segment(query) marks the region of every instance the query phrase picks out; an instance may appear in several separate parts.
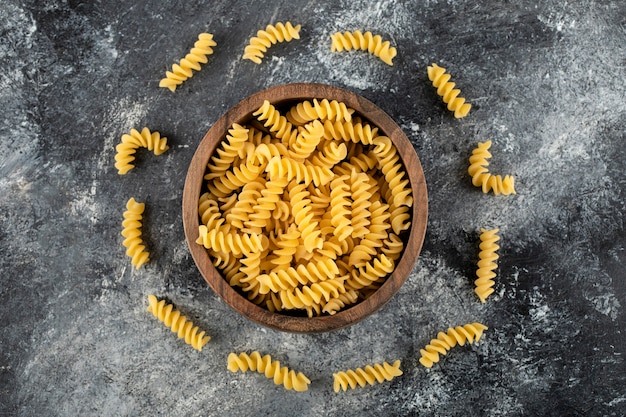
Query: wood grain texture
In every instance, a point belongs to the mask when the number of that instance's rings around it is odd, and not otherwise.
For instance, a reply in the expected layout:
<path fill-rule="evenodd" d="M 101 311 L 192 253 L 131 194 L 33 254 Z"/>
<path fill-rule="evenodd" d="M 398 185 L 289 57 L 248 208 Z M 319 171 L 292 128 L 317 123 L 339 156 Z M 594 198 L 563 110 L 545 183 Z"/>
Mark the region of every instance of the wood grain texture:
<path fill-rule="evenodd" d="M 185 236 L 192 256 L 201 274 L 214 291 L 229 305 L 242 315 L 262 325 L 278 330 L 302 333 L 322 332 L 342 328 L 355 323 L 375 312 L 389 301 L 407 279 L 419 255 L 425 235 L 428 210 L 428 202 L 425 178 L 419 159 L 410 142 L 399 126 L 382 110 L 370 101 L 347 90 L 328 85 L 311 83 L 296 83 L 273 87 L 249 96 L 224 114 L 210 129 L 200 143 L 190 164 L 184 187 L 182 205 Z M 252 303 L 230 286 L 213 265 L 206 249 L 197 243 L 199 222 L 198 205 L 206 167 L 215 149 L 224 138 L 229 127 L 234 123 L 244 124 L 252 118 L 251 114 L 267 100 L 278 107 L 288 102 L 294 103 L 315 98 L 341 101 L 355 110 L 359 115 L 377 126 L 382 133 L 390 138 L 395 145 L 407 171 L 414 200 L 411 226 L 403 255 L 397 263 L 394 271 L 382 286 L 372 296 L 352 307 L 334 315 L 309 318 L 291 316 L 279 313 L 273 313 Z"/>

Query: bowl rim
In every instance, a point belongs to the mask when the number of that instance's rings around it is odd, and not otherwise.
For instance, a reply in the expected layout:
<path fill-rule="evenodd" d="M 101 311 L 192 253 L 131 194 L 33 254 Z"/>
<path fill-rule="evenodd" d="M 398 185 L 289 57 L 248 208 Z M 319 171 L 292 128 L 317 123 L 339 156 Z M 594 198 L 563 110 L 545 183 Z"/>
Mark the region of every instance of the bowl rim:
<path fill-rule="evenodd" d="M 211 126 L 199 144 L 190 163 L 184 185 L 182 203 L 183 226 L 187 244 L 197 268 L 207 283 L 223 301 L 240 314 L 256 323 L 275 330 L 298 333 L 317 333 L 340 329 L 356 323 L 369 316 L 381 308 L 393 297 L 408 278 L 417 260 L 422 247 L 426 231 L 428 212 L 428 200 L 426 183 L 421 163 L 408 137 L 390 116 L 368 99 L 343 88 L 320 83 L 293 83 L 274 86 L 257 92 L 245 98 L 227 111 Z M 375 126 L 394 143 L 410 180 L 414 202 L 411 208 L 412 221 L 404 251 L 394 270 L 379 289 L 366 299 L 351 307 L 340 311 L 335 314 L 315 317 L 299 317 L 271 312 L 251 302 L 228 283 L 214 266 L 207 251 L 203 246 L 196 243 L 199 233 L 198 201 L 204 184 L 203 179 L 210 157 L 233 123 L 243 123 L 251 119 L 250 114 L 255 111 L 267 100 L 277 107 L 282 103 L 309 100 L 315 98 L 341 101 Z"/>

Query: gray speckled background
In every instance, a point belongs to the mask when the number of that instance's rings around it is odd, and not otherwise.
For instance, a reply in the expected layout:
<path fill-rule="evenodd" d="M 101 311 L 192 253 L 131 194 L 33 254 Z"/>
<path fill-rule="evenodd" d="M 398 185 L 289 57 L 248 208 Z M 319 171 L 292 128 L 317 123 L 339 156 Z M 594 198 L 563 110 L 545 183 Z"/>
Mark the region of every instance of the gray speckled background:
<path fill-rule="evenodd" d="M 620 416 L 626 414 L 625 314 L 626 96 L 626 4 L 622 1 L 377 1 L 308 2 L 301 0 L 260 2 L 222 1 L 208 2 L 3 0 L 0 6 L 0 317 L 0 415 L 118 416 L 123 415 L 203 416 L 212 415 L 503 415 Z M 185 172 L 199 141 L 217 118 L 244 97 L 272 85 L 307 81 L 335 84 L 365 96 L 387 111 L 409 136 L 421 160 L 428 184 L 430 211 L 424 249 L 406 285 L 380 312 L 349 328 L 328 334 L 308 335 L 282 333 L 262 328 L 237 315 L 210 290 L 195 268 L 184 239 L 180 209 Z M 310 376 L 312 383 L 307 393 L 289 392 L 256 374 L 231 374 L 225 369 L 228 352 L 257 349 Z M 214 337 L 200 354 L 185 345 L 145 311 L 149 292 L 168 299 Z M 477 141 L 493 139 L 491 170 L 515 175 L 518 195 L 496 198 L 471 187 L 466 161 Z M 483 306 L 472 293 L 479 227 L 500 227 L 502 236 L 496 292 Z M 122 178 L 114 169 L 115 146 L 125 132 L 146 125 L 168 137 L 171 149 L 159 158 L 140 151 L 136 168 Z M 490 327 L 478 344 L 455 349 L 429 371 L 418 364 L 419 351 L 438 331 L 475 320 Z M 125 201 L 132 196 L 148 204 L 143 232 L 153 260 L 139 272 L 132 269 L 121 245 L 120 226 Z M 360 29 L 381 33 L 399 49 L 392 68 L 363 52 L 330 54 L 330 32 Z M 380 361 L 401 359 L 404 375 L 388 383 L 338 394 L 332 392 L 332 372 Z M 208 63 L 173 94 L 157 86 L 165 71 L 185 54 L 202 31 L 212 32 L 218 44 Z M 281 20 L 302 24 L 301 40 L 273 47 L 259 66 L 239 57 L 256 30 Z M 428 82 L 425 68 L 433 61 L 447 68 L 474 108 L 464 120 L 453 120 Z"/>

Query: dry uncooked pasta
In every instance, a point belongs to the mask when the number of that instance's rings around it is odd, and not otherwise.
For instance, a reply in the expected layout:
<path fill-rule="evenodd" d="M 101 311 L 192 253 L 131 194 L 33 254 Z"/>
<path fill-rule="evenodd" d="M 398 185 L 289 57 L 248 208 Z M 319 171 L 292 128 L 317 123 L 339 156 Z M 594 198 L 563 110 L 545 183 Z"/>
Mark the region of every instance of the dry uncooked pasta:
<path fill-rule="evenodd" d="M 147 148 L 149 151 L 153 151 L 155 155 L 160 155 L 169 149 L 167 142 L 167 138 L 160 136 L 159 132 L 152 132 L 145 126 L 140 133 L 135 129 L 131 129 L 130 133 L 122 135 L 121 141 L 116 147 L 115 166 L 118 170 L 118 174 L 123 175 L 135 167 L 132 162 L 136 159 L 134 155 L 139 147 Z"/>
<path fill-rule="evenodd" d="M 210 336 L 206 335 L 205 331 L 202 331 L 177 310 L 175 310 L 172 304 L 167 304 L 164 300 L 158 301 L 156 297 L 151 294 L 148 298 L 149 305 L 146 311 L 150 312 L 174 332 L 177 333 L 179 338 L 183 338 L 187 344 L 191 345 L 195 350 L 202 351 L 203 346 L 207 344 L 210 340 Z"/>
<path fill-rule="evenodd" d="M 227 369 L 232 372 L 240 371 L 245 373 L 249 370 L 264 374 L 267 378 L 272 379 L 276 385 L 283 385 L 286 389 L 300 392 L 307 391 L 311 381 L 301 372 L 296 373 L 295 371 L 281 365 L 279 361 L 274 361 L 269 354 L 262 356 L 258 351 L 254 351 L 250 354 L 243 352 L 237 354 L 233 352 L 228 355 L 227 362 Z"/>
<path fill-rule="evenodd" d="M 146 250 L 145 245 L 142 239 L 142 232 L 141 232 L 143 213 L 145 208 L 145 203 L 136 202 L 134 198 L 130 198 L 127 202 L 125 211 L 123 215 L 124 219 L 122 223 L 123 229 L 121 233 L 124 238 L 123 246 L 127 248 L 126 255 L 131 258 L 131 263 L 137 270 L 144 264 L 149 261 L 149 254 Z"/>
<path fill-rule="evenodd" d="M 179 64 L 173 64 L 171 71 L 166 71 L 166 77 L 159 82 L 159 87 L 169 88 L 173 93 L 179 85 L 189 78 L 193 77 L 193 70 L 200 71 L 201 65 L 208 62 L 207 56 L 213 54 L 213 47 L 217 45 L 213 39 L 213 35 L 209 33 L 200 33 L 194 46 L 184 58 L 180 60 Z"/>
<path fill-rule="evenodd" d="M 280 22 L 274 25 L 267 25 L 265 30 L 259 30 L 256 36 L 251 38 L 249 43 L 244 50 L 243 59 L 247 59 L 259 64 L 261 63 L 265 53 L 269 47 L 279 42 L 288 42 L 294 39 L 299 39 L 299 32 L 301 28 L 301 25 L 296 25 L 295 27 L 289 22 L 284 23 Z"/>
<path fill-rule="evenodd" d="M 338 392 L 341 390 L 345 391 L 349 388 L 354 389 L 358 386 L 363 387 L 368 384 L 372 385 L 386 381 L 390 381 L 396 377 L 404 374 L 400 369 L 401 360 L 397 360 L 392 364 L 385 362 L 381 364 L 368 365 L 363 368 L 352 369 L 345 371 L 338 372 L 333 374 L 334 380 L 334 391 Z"/>
<path fill-rule="evenodd" d="M 447 333 L 439 332 L 436 338 L 432 340 L 425 348 L 420 350 L 421 356 L 419 360 L 422 365 L 430 369 L 433 364 L 439 362 L 439 355 L 446 355 L 449 350 L 457 345 L 463 346 L 466 342 L 471 344 L 475 341 L 478 342 L 483 332 L 487 327 L 480 323 L 476 323 L 467 324 L 453 328 L 448 328 Z"/>
<path fill-rule="evenodd" d="M 427 67 L 428 76 L 433 85 L 437 90 L 438 95 L 442 97 L 443 101 L 447 104 L 447 108 L 454 113 L 454 118 L 463 118 L 468 114 L 471 108 L 471 104 L 465 102 L 465 98 L 458 97 L 460 90 L 454 88 L 456 83 L 450 82 L 451 76 L 445 73 L 446 69 L 438 66 L 437 64 L 433 63 L 432 65 Z"/>
<path fill-rule="evenodd" d="M 477 266 L 476 274 L 477 278 L 474 282 L 475 284 L 475 292 L 482 303 L 485 303 L 486 298 L 494 292 L 493 286 L 496 284 L 493 279 L 497 276 L 494 271 L 497 267 L 496 261 L 499 257 L 496 252 L 500 247 L 495 243 L 500 239 L 497 234 L 499 229 L 488 230 L 481 227 L 479 260 Z"/>
<path fill-rule="evenodd" d="M 205 187 L 198 202 L 198 214 L 201 221 L 197 242 L 206 248 L 214 263 L 231 286 L 236 287 L 252 302 L 274 312 L 296 315 L 334 314 L 367 298 L 383 284 L 393 271 L 404 247 L 403 238 L 410 228 L 413 199 L 408 177 L 393 143 L 374 126 L 354 114 L 354 110 L 337 101 L 314 99 L 277 108 L 267 101 L 253 114 L 256 120 L 231 126 L 209 161 L 205 175 Z"/>
<path fill-rule="evenodd" d="M 366 51 L 380 58 L 382 61 L 391 66 L 393 65 L 392 60 L 397 54 L 396 48 L 391 46 L 389 41 L 383 41 L 381 35 L 374 35 L 368 31 L 363 34 L 360 30 L 352 32 L 347 31 L 343 33 L 339 32 L 331 35 L 332 42 L 331 47 L 332 52 L 338 51 L 359 50 Z"/>
<path fill-rule="evenodd" d="M 488 193 L 491 191 L 496 195 L 505 195 L 516 194 L 514 187 L 514 177 L 506 174 L 504 178 L 500 175 L 492 175 L 487 167 L 490 163 L 486 160 L 492 157 L 491 153 L 488 151 L 492 143 L 490 140 L 485 142 L 479 142 L 477 147 L 473 150 L 469 160 L 468 174 L 472 177 L 472 182 L 474 186 L 481 187 L 483 193 Z"/>

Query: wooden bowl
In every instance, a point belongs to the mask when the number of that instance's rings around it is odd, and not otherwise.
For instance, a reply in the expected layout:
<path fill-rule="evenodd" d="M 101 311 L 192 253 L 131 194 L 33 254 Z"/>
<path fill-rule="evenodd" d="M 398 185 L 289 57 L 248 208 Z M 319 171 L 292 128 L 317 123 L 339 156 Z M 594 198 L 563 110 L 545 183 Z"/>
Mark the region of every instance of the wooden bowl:
<path fill-rule="evenodd" d="M 305 333 L 324 332 L 349 326 L 372 314 L 389 301 L 407 279 L 420 253 L 426 229 L 428 204 L 426 183 L 420 162 L 410 142 L 399 126 L 383 111 L 367 99 L 344 89 L 322 84 L 301 83 L 277 86 L 251 95 L 226 112 L 208 131 L 199 145 L 190 164 L 184 187 L 182 206 L 185 235 L 191 254 L 201 274 L 213 290 L 232 308 L 254 322 L 276 330 Z M 395 145 L 408 174 L 414 200 L 411 223 L 403 254 L 396 264 L 395 269 L 382 286 L 368 298 L 335 314 L 310 318 L 293 316 L 281 313 L 273 313 L 251 302 L 228 283 L 213 265 L 206 248 L 196 242 L 199 232 L 198 202 L 204 182 L 205 171 L 210 158 L 218 144 L 224 139 L 227 131 L 235 123 L 243 124 L 253 118 L 252 114 L 267 100 L 276 106 L 310 100 L 314 98 L 339 101 L 356 110 L 359 116 L 379 128 L 379 134 L 388 136 Z"/>

